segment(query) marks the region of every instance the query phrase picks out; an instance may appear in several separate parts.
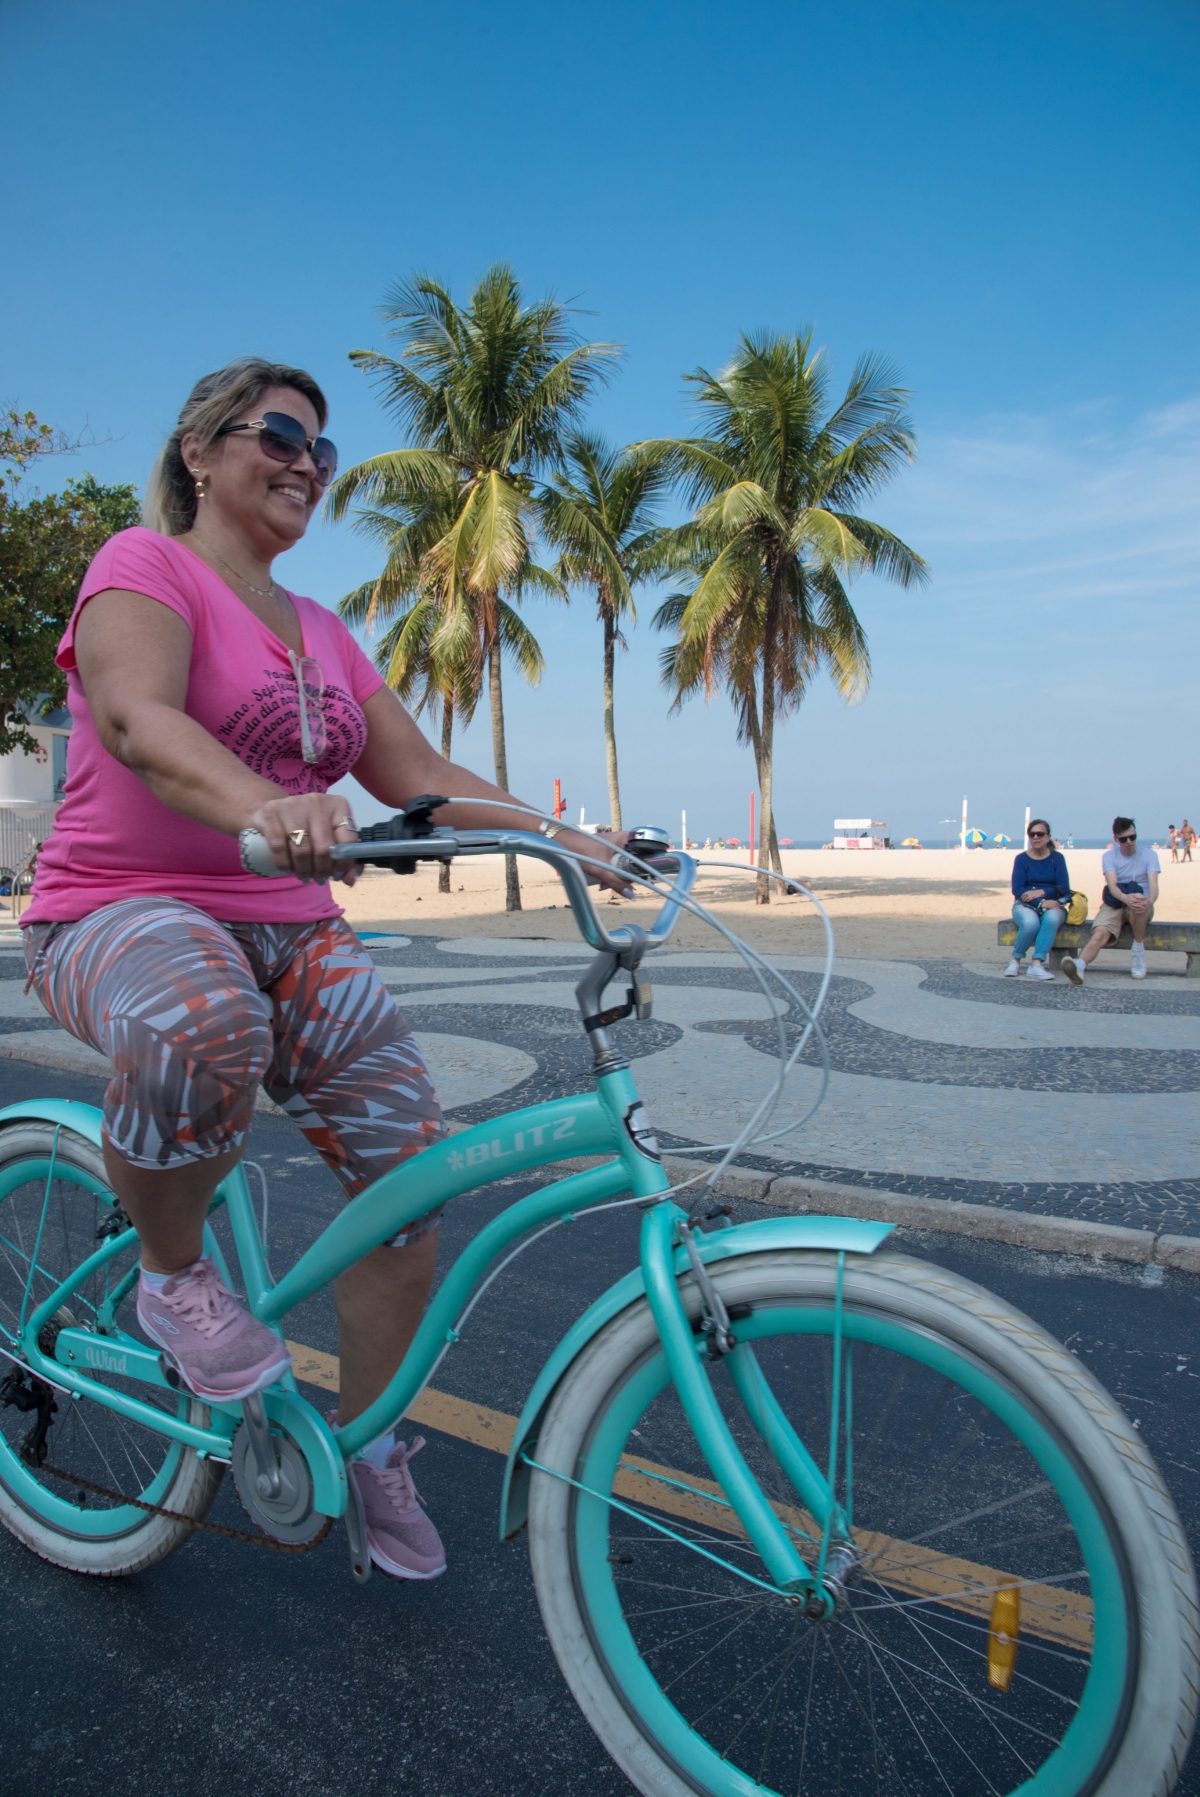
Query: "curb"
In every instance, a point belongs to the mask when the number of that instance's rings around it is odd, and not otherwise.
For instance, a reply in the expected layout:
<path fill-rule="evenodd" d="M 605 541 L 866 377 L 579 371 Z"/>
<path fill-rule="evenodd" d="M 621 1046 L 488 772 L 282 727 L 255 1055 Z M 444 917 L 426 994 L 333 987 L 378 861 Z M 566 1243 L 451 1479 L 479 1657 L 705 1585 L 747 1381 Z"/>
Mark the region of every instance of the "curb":
<path fill-rule="evenodd" d="M 891 1223 L 895 1226 L 961 1235 L 1041 1251 L 1200 1274 L 1200 1238 L 1043 1215 L 962 1201 L 914 1197 L 874 1188 L 728 1169 L 715 1184 L 716 1196 L 770 1205 L 800 1214 L 847 1215 Z M 664 1166 L 672 1183 L 692 1177 L 706 1168 L 706 1163 L 669 1155 L 664 1157 Z"/>

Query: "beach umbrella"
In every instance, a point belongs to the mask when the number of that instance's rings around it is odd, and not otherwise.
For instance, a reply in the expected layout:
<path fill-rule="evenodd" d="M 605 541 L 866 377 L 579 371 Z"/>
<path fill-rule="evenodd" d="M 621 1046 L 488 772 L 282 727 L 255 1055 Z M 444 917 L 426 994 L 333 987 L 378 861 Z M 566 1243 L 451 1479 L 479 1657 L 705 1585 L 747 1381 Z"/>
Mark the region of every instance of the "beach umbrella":
<path fill-rule="evenodd" d="M 999 833 L 992 838 L 994 844 L 1001 846 L 1006 846 L 1010 845 L 1012 839 L 1007 835 L 1003 833 Z"/>
<path fill-rule="evenodd" d="M 795 845 L 793 839 L 784 838 L 779 841 L 779 847 L 791 847 Z"/>
<path fill-rule="evenodd" d="M 977 829 L 971 829 L 966 832 L 965 841 L 968 846 L 981 846 L 988 840 L 987 835 Z"/>
<path fill-rule="evenodd" d="M 726 839 L 727 846 L 731 848 L 740 848 L 742 845 L 739 839 L 735 838 Z"/>
<path fill-rule="evenodd" d="M 900 846 L 907 848 L 921 848 L 922 845 L 919 839 L 914 837 L 909 837 L 901 841 Z"/>

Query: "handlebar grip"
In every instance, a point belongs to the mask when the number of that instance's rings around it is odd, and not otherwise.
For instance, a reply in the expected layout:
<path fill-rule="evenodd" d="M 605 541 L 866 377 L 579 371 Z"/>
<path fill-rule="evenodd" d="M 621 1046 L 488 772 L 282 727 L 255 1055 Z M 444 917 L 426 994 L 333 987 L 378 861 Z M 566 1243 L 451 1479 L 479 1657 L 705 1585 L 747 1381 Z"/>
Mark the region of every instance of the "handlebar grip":
<path fill-rule="evenodd" d="M 279 869 L 275 864 L 266 837 L 256 829 L 248 828 L 240 832 L 238 840 L 241 861 L 244 871 L 264 877 L 290 877 L 292 869 Z"/>

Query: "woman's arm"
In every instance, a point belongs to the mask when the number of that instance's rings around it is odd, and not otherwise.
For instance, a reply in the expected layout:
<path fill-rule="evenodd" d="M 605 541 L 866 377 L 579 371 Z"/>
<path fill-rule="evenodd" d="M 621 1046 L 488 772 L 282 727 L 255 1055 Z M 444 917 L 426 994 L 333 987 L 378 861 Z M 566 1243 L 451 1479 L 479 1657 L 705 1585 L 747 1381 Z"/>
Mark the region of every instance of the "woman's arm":
<path fill-rule="evenodd" d="M 450 797 L 506 802 L 511 794 L 439 755 L 392 691 L 385 686 L 376 691 L 363 705 L 368 728 L 366 749 L 352 770 L 354 777 L 379 801 L 399 810 L 420 793 L 440 793 Z M 445 807 L 437 813 L 436 822 L 464 829 L 537 829 L 537 822 L 517 804 L 509 810 L 496 810 L 495 804 L 473 805 L 468 802 Z M 625 833 L 599 840 L 588 834 L 564 829 L 556 840 L 576 852 L 607 861 L 612 850 L 623 846 Z M 619 890 L 628 886 L 624 876 L 587 869 L 588 876 Z"/>
<path fill-rule="evenodd" d="M 111 589 L 94 596 L 79 614 L 74 637 L 79 675 L 103 746 L 171 810 L 233 837 L 251 825 L 266 834 L 277 865 L 306 878 L 328 879 L 333 869 L 327 852 L 334 841 L 353 841 L 354 831 L 336 826 L 345 809 L 345 799 L 333 794 L 290 795 L 253 772 L 185 712 L 193 636 L 184 621 L 169 607 L 142 593 Z M 304 832 L 299 844 L 290 839 L 290 831 Z"/>

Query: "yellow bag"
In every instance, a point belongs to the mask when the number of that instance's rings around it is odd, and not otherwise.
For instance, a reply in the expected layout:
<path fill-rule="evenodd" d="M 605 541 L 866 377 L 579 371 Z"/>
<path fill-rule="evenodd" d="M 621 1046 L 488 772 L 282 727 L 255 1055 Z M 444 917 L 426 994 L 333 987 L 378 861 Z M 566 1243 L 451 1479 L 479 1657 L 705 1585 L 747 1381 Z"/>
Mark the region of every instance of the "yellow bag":
<path fill-rule="evenodd" d="M 1087 920 L 1089 907 L 1087 896 L 1082 892 L 1073 889 L 1070 902 L 1066 912 L 1066 922 L 1071 925 L 1079 925 Z"/>

